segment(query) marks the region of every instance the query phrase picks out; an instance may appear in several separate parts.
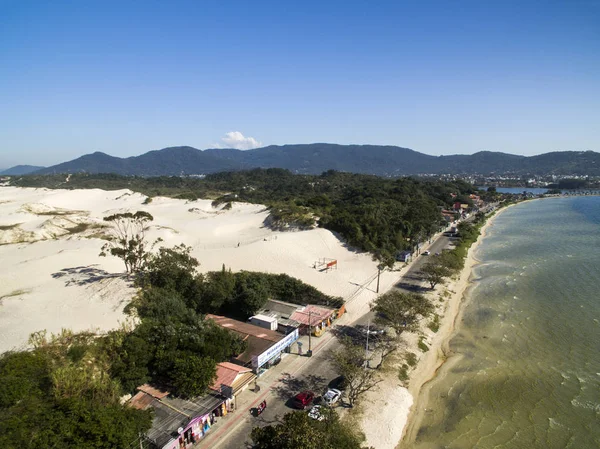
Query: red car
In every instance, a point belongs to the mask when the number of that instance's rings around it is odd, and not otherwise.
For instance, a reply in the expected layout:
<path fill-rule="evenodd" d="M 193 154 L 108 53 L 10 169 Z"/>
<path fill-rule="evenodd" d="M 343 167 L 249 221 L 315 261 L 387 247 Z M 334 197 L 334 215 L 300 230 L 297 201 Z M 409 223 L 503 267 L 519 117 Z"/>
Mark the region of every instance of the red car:
<path fill-rule="evenodd" d="M 300 409 L 304 409 L 313 402 L 315 396 L 313 392 L 309 391 L 303 391 L 295 396 L 292 401 L 294 407 Z"/>

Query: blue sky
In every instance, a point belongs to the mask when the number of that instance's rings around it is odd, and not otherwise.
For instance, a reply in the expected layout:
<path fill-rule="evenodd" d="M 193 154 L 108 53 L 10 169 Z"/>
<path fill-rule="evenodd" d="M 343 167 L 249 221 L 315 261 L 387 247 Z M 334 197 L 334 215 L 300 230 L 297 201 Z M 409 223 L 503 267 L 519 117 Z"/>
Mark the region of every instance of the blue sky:
<path fill-rule="evenodd" d="M 123 157 L 170 146 L 189 145 L 197 148 L 319 142 L 399 145 L 430 154 L 470 154 L 483 149 L 528 155 L 560 150 L 600 150 L 600 1 L 486 1 L 280 1 L 59 1 L 0 0 L 0 168 L 20 164 L 52 165 L 96 150 Z"/>

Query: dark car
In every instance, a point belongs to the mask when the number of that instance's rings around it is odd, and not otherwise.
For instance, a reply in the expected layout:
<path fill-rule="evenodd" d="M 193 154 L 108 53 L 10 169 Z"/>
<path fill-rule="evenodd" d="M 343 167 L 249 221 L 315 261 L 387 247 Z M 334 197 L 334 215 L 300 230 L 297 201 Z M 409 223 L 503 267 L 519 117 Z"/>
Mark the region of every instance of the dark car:
<path fill-rule="evenodd" d="M 313 402 L 315 396 L 312 391 L 303 391 L 295 396 L 292 401 L 294 407 L 298 409 L 304 409 Z"/>
<path fill-rule="evenodd" d="M 347 387 L 347 382 L 344 376 L 339 376 L 329 382 L 328 387 L 344 391 Z"/>

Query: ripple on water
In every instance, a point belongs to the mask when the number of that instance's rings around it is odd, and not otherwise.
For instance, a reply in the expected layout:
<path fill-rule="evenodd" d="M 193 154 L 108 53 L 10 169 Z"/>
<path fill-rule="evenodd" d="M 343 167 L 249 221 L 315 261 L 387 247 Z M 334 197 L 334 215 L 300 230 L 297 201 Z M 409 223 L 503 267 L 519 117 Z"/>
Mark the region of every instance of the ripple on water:
<path fill-rule="evenodd" d="M 413 446 L 420 449 L 439 448 L 571 448 L 583 449 L 600 447 L 600 425 L 591 425 L 600 422 L 600 350 L 600 304 L 597 293 L 600 289 L 600 199 L 586 198 L 590 205 L 573 212 L 571 199 L 533 202 L 514 207 L 499 216 L 489 234 L 479 247 L 477 256 L 484 262 L 476 268 L 478 280 L 466 304 L 460 328 L 450 344 L 453 353 L 463 356 L 450 368 L 443 367 L 437 380 L 433 382 L 426 407 L 435 411 L 426 414 L 419 436 Z"/>

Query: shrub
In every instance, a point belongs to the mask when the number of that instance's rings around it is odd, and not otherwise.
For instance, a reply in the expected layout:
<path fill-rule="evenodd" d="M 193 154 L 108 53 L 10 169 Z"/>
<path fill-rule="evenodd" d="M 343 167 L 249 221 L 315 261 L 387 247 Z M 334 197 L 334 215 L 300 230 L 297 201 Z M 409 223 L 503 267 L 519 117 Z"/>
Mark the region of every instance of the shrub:
<path fill-rule="evenodd" d="M 416 366 L 417 362 L 417 359 L 416 354 L 409 352 L 406 355 L 406 361 L 408 365 L 412 367 Z"/>
<path fill-rule="evenodd" d="M 400 381 L 404 382 L 408 381 L 409 378 L 408 373 L 408 369 L 409 369 L 408 365 L 404 364 L 400 369 L 399 372 L 398 377 Z"/>
<path fill-rule="evenodd" d="M 430 323 L 428 324 L 428 328 L 434 332 L 438 332 L 440 326 L 440 322 L 439 315 L 435 314 L 434 315 L 434 316 Z"/>

